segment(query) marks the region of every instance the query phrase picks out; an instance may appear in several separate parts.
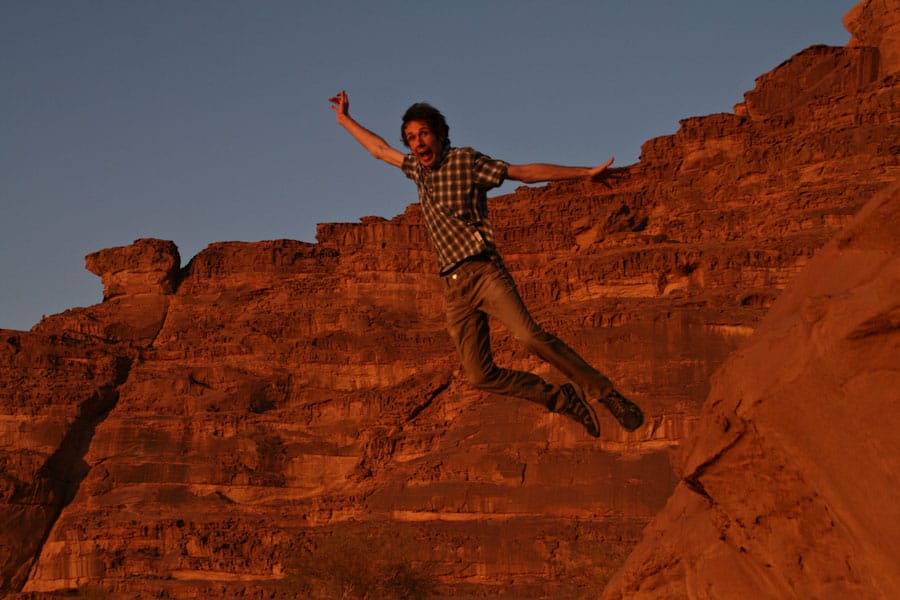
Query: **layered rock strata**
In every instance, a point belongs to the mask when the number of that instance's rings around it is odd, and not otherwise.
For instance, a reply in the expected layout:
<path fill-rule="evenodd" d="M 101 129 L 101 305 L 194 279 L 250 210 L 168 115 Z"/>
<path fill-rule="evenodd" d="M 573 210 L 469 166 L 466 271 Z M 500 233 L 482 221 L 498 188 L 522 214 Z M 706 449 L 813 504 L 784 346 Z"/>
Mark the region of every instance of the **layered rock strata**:
<path fill-rule="evenodd" d="M 878 2 L 865 2 L 847 19 L 863 28 L 848 48 L 810 47 L 763 76 L 733 113 L 686 119 L 676 134 L 647 141 L 639 163 L 619 170 L 615 187 L 575 182 L 524 189 L 490 201 L 502 251 L 526 301 L 541 324 L 567 341 L 646 409 L 647 424 L 628 434 L 601 411 L 602 440 L 590 439 L 576 424 L 525 402 L 481 394 L 465 386 L 444 328 L 440 285 L 418 204 L 390 220 L 367 216 L 358 223 L 320 225 L 315 245 L 291 240 L 213 244 L 182 267 L 174 244 L 152 239 L 90 255 L 86 264 L 104 283 L 104 302 L 46 318 L 31 331 L 0 334 L 1 521 L 0 592 L 37 598 L 76 589 L 121 597 L 335 597 L 368 580 L 452 596 L 566 597 L 599 592 L 679 483 L 671 455 L 694 430 L 714 371 L 751 335 L 781 292 L 862 206 L 900 174 L 900 96 L 890 57 L 877 40 L 892 39 Z M 496 361 L 561 379 L 498 329 L 494 341 Z"/>
<path fill-rule="evenodd" d="M 698 426 L 686 441 L 677 462 L 680 481 L 666 507 L 648 527 L 643 540 L 604 594 L 605 598 L 892 598 L 900 596 L 900 513 L 895 497 L 900 481 L 900 416 L 896 411 L 900 385 L 900 184 L 874 198 L 852 225 L 818 255 L 778 301 L 750 341 L 733 354 L 717 374 Z"/>

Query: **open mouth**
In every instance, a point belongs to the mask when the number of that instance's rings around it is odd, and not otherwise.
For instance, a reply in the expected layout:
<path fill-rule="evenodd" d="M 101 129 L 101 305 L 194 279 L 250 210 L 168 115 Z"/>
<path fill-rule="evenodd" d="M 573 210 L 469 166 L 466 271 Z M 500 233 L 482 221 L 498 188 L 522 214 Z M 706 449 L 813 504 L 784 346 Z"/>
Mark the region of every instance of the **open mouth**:
<path fill-rule="evenodd" d="M 433 152 L 429 149 L 423 149 L 417 150 L 417 154 L 420 161 L 424 164 L 431 162 L 433 158 Z"/>

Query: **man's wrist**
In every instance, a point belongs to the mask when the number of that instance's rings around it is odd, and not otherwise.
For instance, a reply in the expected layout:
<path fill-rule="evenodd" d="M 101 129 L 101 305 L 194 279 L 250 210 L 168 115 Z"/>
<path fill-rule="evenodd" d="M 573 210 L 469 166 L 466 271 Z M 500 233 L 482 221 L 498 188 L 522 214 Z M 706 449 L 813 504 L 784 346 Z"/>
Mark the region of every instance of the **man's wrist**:
<path fill-rule="evenodd" d="M 345 127 L 353 120 L 348 113 L 338 112 L 337 115 L 337 122 L 341 125 Z"/>

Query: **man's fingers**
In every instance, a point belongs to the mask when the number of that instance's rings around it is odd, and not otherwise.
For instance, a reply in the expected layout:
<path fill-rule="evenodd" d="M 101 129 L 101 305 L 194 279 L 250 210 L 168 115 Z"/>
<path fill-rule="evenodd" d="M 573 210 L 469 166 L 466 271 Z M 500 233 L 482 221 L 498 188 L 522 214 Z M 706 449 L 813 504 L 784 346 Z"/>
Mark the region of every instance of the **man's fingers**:
<path fill-rule="evenodd" d="M 330 98 L 329 97 L 330 107 L 337 115 L 346 114 L 348 111 L 349 103 L 346 92 L 343 90 Z"/>
<path fill-rule="evenodd" d="M 592 169 L 591 180 L 611 188 L 613 183 L 615 183 L 625 175 L 625 169 L 621 168 L 609 168 L 615 158 L 611 158 L 607 162 Z"/>
<path fill-rule="evenodd" d="M 601 165 L 595 167 L 591 169 L 590 174 L 590 179 L 594 181 L 599 181 L 605 177 L 607 168 L 614 162 L 614 156 L 606 162 Z"/>
<path fill-rule="evenodd" d="M 339 115 L 348 113 L 349 105 L 349 101 L 346 92 L 342 90 L 342 91 L 328 99 L 331 104 L 330 108 Z"/>

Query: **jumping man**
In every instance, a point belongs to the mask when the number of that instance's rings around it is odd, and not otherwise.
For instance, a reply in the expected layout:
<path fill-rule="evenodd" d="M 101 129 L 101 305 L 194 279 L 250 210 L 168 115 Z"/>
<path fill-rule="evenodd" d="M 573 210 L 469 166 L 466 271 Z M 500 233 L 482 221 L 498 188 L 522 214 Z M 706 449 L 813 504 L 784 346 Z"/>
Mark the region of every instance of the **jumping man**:
<path fill-rule="evenodd" d="M 424 103 L 413 104 L 402 117 L 401 142 L 411 151 L 406 155 L 350 117 L 348 95 L 343 91 L 329 99 L 338 121 L 372 156 L 401 169 L 417 186 L 425 222 L 436 251 L 445 298 L 449 333 L 457 348 L 466 377 L 473 386 L 486 391 L 530 400 L 581 423 L 590 435 L 599 438 L 599 423 L 584 391 L 607 407 L 625 429 L 634 431 L 644 420 L 639 407 L 621 395 L 604 375 L 584 361 L 575 351 L 537 325 L 524 305 L 495 247 L 493 231 L 487 212 L 486 192 L 509 179 L 526 183 L 574 179 L 603 181 L 613 160 L 593 168 L 540 164 L 512 165 L 481 154 L 471 148 L 451 147 L 446 119 L 436 108 Z M 552 385 L 535 374 L 502 368 L 493 363 L 488 316 L 498 319 L 526 348 L 561 371 L 572 383 Z"/>

